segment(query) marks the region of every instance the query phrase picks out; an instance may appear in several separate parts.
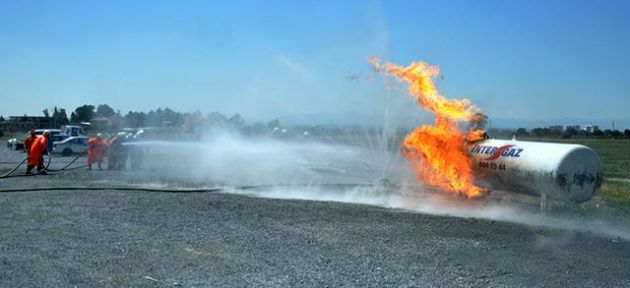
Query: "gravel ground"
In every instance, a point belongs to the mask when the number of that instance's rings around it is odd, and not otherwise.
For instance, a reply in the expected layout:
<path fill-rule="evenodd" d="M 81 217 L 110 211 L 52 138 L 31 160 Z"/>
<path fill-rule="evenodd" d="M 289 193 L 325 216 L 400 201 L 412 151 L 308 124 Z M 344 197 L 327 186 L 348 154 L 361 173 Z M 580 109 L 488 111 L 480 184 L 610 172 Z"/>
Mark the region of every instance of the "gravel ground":
<path fill-rule="evenodd" d="M 0 287 L 269 287 L 303 286 L 312 287 L 362 286 L 381 287 L 630 287 L 630 241 L 591 234 L 480 219 L 437 216 L 365 205 L 330 202 L 267 199 L 224 193 L 158 193 L 110 190 L 96 191 L 86 190 L 0 193 Z M 175 179 L 177 175 L 154 177 L 154 170 L 132 171 L 94 171 L 76 170 L 53 175 L 0 179 L 0 190 L 40 187 L 112 187 L 145 185 L 154 181 L 167 185 L 197 187 L 208 184 L 201 181 Z M 0 175 L 9 169 L 24 155 L 0 149 Z M 73 158 L 61 158 L 54 163 L 59 166 Z"/>

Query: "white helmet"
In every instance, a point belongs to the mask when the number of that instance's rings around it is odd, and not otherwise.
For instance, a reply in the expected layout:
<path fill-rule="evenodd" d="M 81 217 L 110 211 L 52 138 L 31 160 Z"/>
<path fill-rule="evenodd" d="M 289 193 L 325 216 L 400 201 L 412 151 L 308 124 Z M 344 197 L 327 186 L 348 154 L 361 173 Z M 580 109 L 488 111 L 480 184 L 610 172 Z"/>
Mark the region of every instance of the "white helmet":
<path fill-rule="evenodd" d="M 144 131 L 145 130 L 141 129 L 134 135 L 134 139 L 135 139 L 139 138 L 143 135 Z"/>
<path fill-rule="evenodd" d="M 101 139 L 102 138 L 102 134 L 101 133 L 97 133 L 96 137 L 97 139 Z"/>

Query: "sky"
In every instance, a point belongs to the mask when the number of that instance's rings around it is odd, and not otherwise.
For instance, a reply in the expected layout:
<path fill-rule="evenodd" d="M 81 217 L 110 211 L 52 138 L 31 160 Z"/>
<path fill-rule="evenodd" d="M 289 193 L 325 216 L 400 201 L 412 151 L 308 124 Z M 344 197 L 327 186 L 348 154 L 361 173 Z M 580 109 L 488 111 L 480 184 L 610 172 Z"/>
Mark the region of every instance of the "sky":
<path fill-rule="evenodd" d="M 41 115 L 44 108 L 63 107 L 70 111 L 83 104 L 107 104 L 123 113 L 168 107 L 181 112 L 220 112 L 226 114 L 240 113 L 250 122 L 285 116 L 300 117 L 307 115 L 360 115 L 367 118 L 384 113 L 408 117 L 427 117 L 428 113 L 419 109 L 401 87 L 386 88 L 386 77 L 375 73 L 365 58 L 373 56 L 405 66 L 414 61 L 424 61 L 440 67 L 443 75 L 436 81 L 442 94 L 450 98 L 468 98 L 491 118 L 531 120 L 566 118 L 610 119 L 630 117 L 630 1 L 419 1 L 325 1 L 141 1 L 30 1 L 0 0 L 0 115 Z"/>

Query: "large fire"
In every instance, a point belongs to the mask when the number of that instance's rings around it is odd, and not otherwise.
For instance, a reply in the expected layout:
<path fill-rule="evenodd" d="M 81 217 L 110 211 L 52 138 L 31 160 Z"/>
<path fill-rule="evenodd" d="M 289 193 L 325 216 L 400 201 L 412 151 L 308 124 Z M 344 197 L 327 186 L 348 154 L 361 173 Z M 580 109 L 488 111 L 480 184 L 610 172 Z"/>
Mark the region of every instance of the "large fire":
<path fill-rule="evenodd" d="M 485 120 L 485 116 L 467 99 L 448 99 L 440 95 L 433 81 L 439 74 L 439 68 L 423 62 L 412 62 L 407 68 L 390 63 L 382 64 L 378 58 L 371 57 L 367 60 L 373 65 L 375 69 L 393 76 L 398 80 L 407 82 L 409 94 L 414 97 L 421 107 L 435 114 L 435 125 L 422 125 L 407 135 L 401 147 L 401 151 L 417 175 L 419 181 L 456 193 L 471 197 L 477 197 L 484 194 L 484 190 L 475 184 L 472 172 L 472 161 L 467 152 L 467 142 L 483 139 L 485 132 L 481 130 L 468 130 L 467 135 L 463 134 L 458 122 L 470 123 Z"/>

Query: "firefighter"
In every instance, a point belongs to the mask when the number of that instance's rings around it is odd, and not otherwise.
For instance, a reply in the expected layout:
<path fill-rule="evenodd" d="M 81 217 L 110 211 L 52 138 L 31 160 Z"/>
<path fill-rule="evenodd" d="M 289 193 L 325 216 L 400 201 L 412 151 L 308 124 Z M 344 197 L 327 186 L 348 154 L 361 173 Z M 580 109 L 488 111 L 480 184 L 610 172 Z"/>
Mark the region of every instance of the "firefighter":
<path fill-rule="evenodd" d="M 92 163 L 98 163 L 99 170 L 102 170 L 103 154 L 106 144 L 102 139 L 102 134 L 98 133 L 95 138 L 90 138 L 88 141 L 88 156 L 87 160 L 88 170 L 92 170 Z"/>
<path fill-rule="evenodd" d="M 44 160 L 43 156 L 47 151 L 47 145 L 49 141 L 50 137 L 50 130 L 45 130 L 43 135 L 36 138 L 33 142 L 29 149 L 28 162 L 26 174 L 32 174 L 32 170 L 36 165 L 38 173 L 42 174 L 46 174 L 46 171 L 42 171 L 44 168 Z"/>
<path fill-rule="evenodd" d="M 144 132 L 144 130 L 140 129 L 133 137 L 133 142 L 136 142 L 135 145 L 130 145 L 129 148 L 129 156 L 130 164 L 132 169 L 136 169 L 140 168 L 142 162 L 143 154 L 143 149 L 138 143 L 141 139 Z"/>
<path fill-rule="evenodd" d="M 134 140 L 133 139 L 133 134 L 129 133 L 124 134 L 124 132 L 123 131 L 124 136 L 122 136 L 122 141 L 119 147 L 119 155 L 118 162 L 117 166 L 118 170 L 123 170 L 127 169 L 127 163 L 129 159 L 130 153 L 130 147 L 125 143 L 129 143 Z"/>
<path fill-rule="evenodd" d="M 121 132 L 109 141 L 109 145 L 108 150 L 109 148 L 108 159 L 108 170 L 119 170 L 123 168 L 123 164 L 127 160 L 122 158 L 126 156 L 123 150 L 124 150 L 123 143 L 126 137 L 126 133 Z"/>
<path fill-rule="evenodd" d="M 30 132 L 29 136 L 24 140 L 24 149 L 27 154 L 27 157 L 30 153 L 30 148 L 35 140 L 36 140 L 37 136 L 35 133 L 35 129 L 31 129 Z"/>

